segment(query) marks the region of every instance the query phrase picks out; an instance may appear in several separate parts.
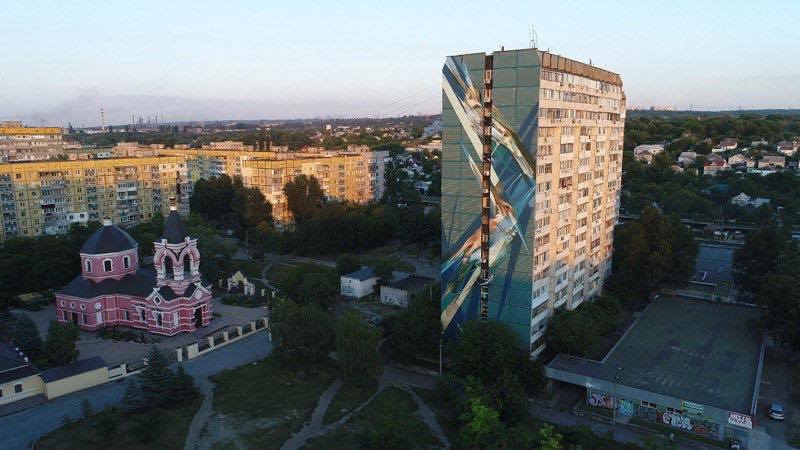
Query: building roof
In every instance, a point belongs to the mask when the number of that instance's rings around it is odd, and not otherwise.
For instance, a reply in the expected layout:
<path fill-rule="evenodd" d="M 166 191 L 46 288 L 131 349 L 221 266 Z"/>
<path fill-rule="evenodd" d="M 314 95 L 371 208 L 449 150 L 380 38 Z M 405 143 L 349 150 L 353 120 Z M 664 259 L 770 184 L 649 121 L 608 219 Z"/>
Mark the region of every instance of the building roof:
<path fill-rule="evenodd" d="M 70 364 L 56 367 L 46 370 L 41 373 L 41 377 L 44 382 L 48 383 L 66 378 L 88 372 L 107 366 L 106 362 L 100 356 L 96 356 L 87 359 L 76 361 Z"/>
<path fill-rule="evenodd" d="M 25 378 L 38 373 L 35 367 L 24 359 L 15 349 L 11 343 L 7 342 L 0 342 L 0 383 L 5 383 Z"/>
<path fill-rule="evenodd" d="M 410 291 L 418 289 L 430 284 L 434 283 L 434 280 L 431 278 L 419 275 L 410 275 L 406 277 L 393 282 L 387 286 L 393 288 L 401 290 Z"/>
<path fill-rule="evenodd" d="M 373 269 L 369 267 L 363 267 L 360 269 L 355 271 L 348 274 L 344 275 L 344 277 L 349 278 L 356 279 L 360 281 L 364 281 L 376 277 Z"/>
<path fill-rule="evenodd" d="M 539 55 L 542 67 L 548 69 L 566 72 L 603 82 L 621 86 L 622 82 L 619 74 L 561 56 L 544 51 L 539 51 Z"/>
<path fill-rule="evenodd" d="M 138 246 L 138 242 L 131 237 L 127 232 L 114 225 L 109 221 L 105 221 L 102 227 L 98 229 L 89 237 L 81 248 L 80 253 L 91 254 L 97 254 L 114 253 L 122 251 L 134 249 Z"/>
<path fill-rule="evenodd" d="M 763 317 L 763 309 L 741 305 L 706 301 L 662 294 L 659 299 L 651 303 L 605 358 L 602 362 L 560 354 L 547 367 L 611 383 L 619 373 L 618 385 L 650 392 L 725 410 L 750 414 L 759 365 L 763 334 L 753 323 Z"/>
<path fill-rule="evenodd" d="M 183 294 L 178 294 L 170 287 L 165 285 L 158 288 L 158 294 L 166 301 L 170 301 L 176 298 L 183 297 L 191 297 L 197 289 L 197 285 L 195 283 L 191 283 L 186 289 Z"/>
<path fill-rule="evenodd" d="M 168 243 L 175 244 L 184 242 L 186 237 L 188 236 L 180 216 L 176 209 L 171 209 L 166 221 L 164 228 L 164 237 Z"/>
<path fill-rule="evenodd" d="M 57 292 L 60 294 L 83 298 L 93 298 L 102 295 L 119 294 L 143 297 L 147 297 L 156 285 L 156 274 L 152 269 L 146 268 L 140 268 L 134 273 L 126 275 L 120 279 L 106 278 L 99 282 L 92 281 L 80 275 L 76 276 L 70 283 Z"/>

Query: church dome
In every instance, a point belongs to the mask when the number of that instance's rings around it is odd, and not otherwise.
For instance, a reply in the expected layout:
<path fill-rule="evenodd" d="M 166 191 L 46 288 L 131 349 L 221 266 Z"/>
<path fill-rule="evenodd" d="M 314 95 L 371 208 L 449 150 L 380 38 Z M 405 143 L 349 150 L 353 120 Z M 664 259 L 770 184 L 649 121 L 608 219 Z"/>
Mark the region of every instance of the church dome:
<path fill-rule="evenodd" d="M 176 208 L 172 207 L 166 221 L 164 228 L 164 234 L 163 238 L 167 240 L 167 243 L 174 244 L 183 243 L 188 235 L 181 218 Z"/>
<path fill-rule="evenodd" d="M 80 250 L 81 254 L 103 254 L 121 252 L 135 249 L 138 245 L 137 241 L 132 238 L 127 232 L 112 224 L 110 220 L 104 219 L 102 227 L 97 230 L 89 237 Z"/>

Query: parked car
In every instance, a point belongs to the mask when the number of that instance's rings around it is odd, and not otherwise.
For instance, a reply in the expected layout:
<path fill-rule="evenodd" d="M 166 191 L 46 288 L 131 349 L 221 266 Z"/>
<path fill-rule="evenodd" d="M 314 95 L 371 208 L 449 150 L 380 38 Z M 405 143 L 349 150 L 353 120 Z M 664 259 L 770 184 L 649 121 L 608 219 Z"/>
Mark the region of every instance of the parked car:
<path fill-rule="evenodd" d="M 780 420 L 784 420 L 784 409 L 783 405 L 778 403 L 772 402 L 769 409 L 769 416 L 773 419 Z"/>

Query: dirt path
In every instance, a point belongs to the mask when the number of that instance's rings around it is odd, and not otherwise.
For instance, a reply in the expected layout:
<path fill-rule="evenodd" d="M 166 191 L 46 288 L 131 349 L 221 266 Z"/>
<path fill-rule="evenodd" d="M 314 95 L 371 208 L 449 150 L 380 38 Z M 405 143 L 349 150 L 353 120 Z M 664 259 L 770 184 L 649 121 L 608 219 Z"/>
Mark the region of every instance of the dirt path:
<path fill-rule="evenodd" d="M 184 450 L 194 450 L 197 446 L 203 429 L 210 418 L 213 412 L 212 406 L 213 402 L 213 383 L 207 378 L 202 378 L 197 381 L 197 385 L 204 397 L 200 407 L 193 418 L 188 432 L 184 446 Z"/>
<path fill-rule="evenodd" d="M 443 430 L 437 420 L 435 414 L 421 398 L 408 386 L 403 386 L 402 389 L 407 392 L 418 405 L 417 415 L 420 417 L 434 435 L 442 444 L 442 449 L 449 449 L 451 445 Z"/>
<path fill-rule="evenodd" d="M 311 419 L 304 425 L 302 429 L 293 435 L 289 440 L 285 442 L 281 448 L 282 450 L 291 449 L 298 449 L 304 445 L 307 440 L 320 434 L 322 426 L 322 421 L 330 404 L 337 392 L 341 389 L 343 382 L 341 379 L 337 378 L 321 395 L 315 408 L 312 413 Z"/>

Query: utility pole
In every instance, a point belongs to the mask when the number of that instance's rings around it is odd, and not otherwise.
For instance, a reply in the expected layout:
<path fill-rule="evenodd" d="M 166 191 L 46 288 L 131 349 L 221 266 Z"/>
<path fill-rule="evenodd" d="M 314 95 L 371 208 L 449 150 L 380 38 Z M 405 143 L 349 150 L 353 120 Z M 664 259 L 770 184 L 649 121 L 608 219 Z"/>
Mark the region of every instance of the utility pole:
<path fill-rule="evenodd" d="M 618 403 L 616 392 L 616 388 L 621 376 L 622 369 L 623 368 L 619 367 L 615 376 L 614 379 L 612 398 L 612 440 L 615 439 L 616 421 L 616 411 Z"/>
<path fill-rule="evenodd" d="M 490 194 L 492 151 L 492 99 L 493 65 L 493 53 L 485 56 L 484 79 L 483 117 L 482 177 L 482 194 L 480 264 L 480 322 L 485 323 L 488 319 L 488 294 L 490 278 L 489 270 L 490 208 Z"/>

